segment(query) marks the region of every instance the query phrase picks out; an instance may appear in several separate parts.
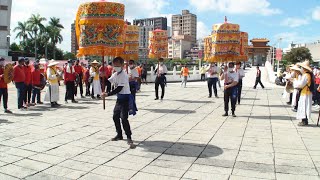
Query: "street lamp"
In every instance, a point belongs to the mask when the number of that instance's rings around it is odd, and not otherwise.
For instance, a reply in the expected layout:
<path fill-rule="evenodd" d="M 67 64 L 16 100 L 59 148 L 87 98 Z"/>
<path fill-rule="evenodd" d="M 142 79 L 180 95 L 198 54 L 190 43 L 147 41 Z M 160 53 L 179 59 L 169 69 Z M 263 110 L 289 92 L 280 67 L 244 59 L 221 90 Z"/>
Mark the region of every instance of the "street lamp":
<path fill-rule="evenodd" d="M 9 56 L 10 43 L 10 39 L 11 35 L 9 33 L 7 36 L 7 56 Z"/>
<path fill-rule="evenodd" d="M 35 59 L 37 59 L 37 37 L 38 27 L 36 26 L 34 26 L 33 30 L 35 34 Z"/>

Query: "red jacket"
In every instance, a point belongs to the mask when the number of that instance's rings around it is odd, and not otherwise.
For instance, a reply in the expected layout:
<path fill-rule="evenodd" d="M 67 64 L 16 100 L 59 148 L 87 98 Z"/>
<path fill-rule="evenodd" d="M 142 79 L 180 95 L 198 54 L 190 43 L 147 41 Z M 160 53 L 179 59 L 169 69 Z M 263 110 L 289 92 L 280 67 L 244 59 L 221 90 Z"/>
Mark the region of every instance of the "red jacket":
<path fill-rule="evenodd" d="M 82 66 L 78 65 L 75 65 L 74 68 L 75 72 L 81 76 L 83 76 L 83 70 Z"/>
<path fill-rule="evenodd" d="M 1 89 L 5 88 L 6 90 L 7 86 L 7 85 L 4 81 L 4 69 L 2 68 L 0 68 L 0 88 L 3 88 Z"/>
<path fill-rule="evenodd" d="M 41 84 L 40 79 L 40 75 L 41 73 L 39 69 L 38 70 L 34 69 L 31 74 L 31 84 L 34 86 L 40 86 L 40 82 Z"/>
<path fill-rule="evenodd" d="M 15 65 L 17 66 L 14 66 L 13 76 L 13 80 L 15 83 L 19 83 L 23 82 L 25 83 L 26 78 L 25 71 L 23 66 Z"/>
<path fill-rule="evenodd" d="M 64 67 L 64 80 L 65 82 L 70 81 L 75 81 L 76 77 L 76 73 L 74 71 L 73 73 L 73 68 L 71 68 L 71 73 L 68 73 L 66 69 L 67 67 L 68 69 L 68 65 L 65 69 Z"/>
<path fill-rule="evenodd" d="M 29 66 L 24 66 L 25 76 L 25 83 L 26 85 L 30 85 L 31 83 L 31 67 Z"/>

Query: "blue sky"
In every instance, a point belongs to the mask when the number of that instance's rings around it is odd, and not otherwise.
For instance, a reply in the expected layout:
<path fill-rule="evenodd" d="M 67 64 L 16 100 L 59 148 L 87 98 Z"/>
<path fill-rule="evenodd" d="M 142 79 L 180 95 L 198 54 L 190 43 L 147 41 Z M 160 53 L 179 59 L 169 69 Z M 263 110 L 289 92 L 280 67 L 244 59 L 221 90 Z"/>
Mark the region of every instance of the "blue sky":
<path fill-rule="evenodd" d="M 213 24 L 224 22 L 224 16 L 228 16 L 228 21 L 232 23 L 240 24 L 241 30 L 249 33 L 249 38 L 267 38 L 271 41 L 270 45 L 277 43 L 277 39 L 282 38 L 281 47 L 287 47 L 290 42 L 299 43 L 305 43 L 320 40 L 320 0 L 227 0 L 111 0 L 126 4 L 126 18 L 130 21 L 136 18 L 143 18 L 159 16 L 166 16 L 171 22 L 171 15 L 181 13 L 181 10 L 188 9 L 198 17 L 198 38 L 202 38 L 210 33 Z M 13 30 L 18 21 L 24 21 L 28 19 L 32 13 L 38 13 L 47 18 L 54 16 L 60 18 L 65 28 L 62 32 L 64 39 L 63 43 L 58 45 L 61 48 L 66 51 L 70 51 L 70 26 L 74 19 L 79 4 L 90 1 L 88 0 L 13 0 L 11 27 Z M 15 36 L 14 31 L 11 36 Z M 18 42 L 19 38 L 14 40 Z"/>

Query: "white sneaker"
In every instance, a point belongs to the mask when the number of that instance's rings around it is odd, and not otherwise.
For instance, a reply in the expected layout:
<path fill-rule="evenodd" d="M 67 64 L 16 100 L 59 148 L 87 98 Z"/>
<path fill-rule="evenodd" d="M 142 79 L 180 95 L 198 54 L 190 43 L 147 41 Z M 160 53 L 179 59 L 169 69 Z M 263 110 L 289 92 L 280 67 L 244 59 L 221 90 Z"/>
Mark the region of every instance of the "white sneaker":
<path fill-rule="evenodd" d="M 313 105 L 313 108 L 318 109 L 319 107 L 319 105 L 315 105 L 314 107 Z"/>

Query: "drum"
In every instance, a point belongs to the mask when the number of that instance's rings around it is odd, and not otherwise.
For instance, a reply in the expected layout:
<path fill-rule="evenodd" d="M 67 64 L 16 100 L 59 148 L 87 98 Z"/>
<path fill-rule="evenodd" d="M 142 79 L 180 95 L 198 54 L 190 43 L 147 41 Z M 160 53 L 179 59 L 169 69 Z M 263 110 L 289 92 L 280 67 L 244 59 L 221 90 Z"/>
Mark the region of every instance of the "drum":
<path fill-rule="evenodd" d="M 7 64 L 6 66 L 5 64 L 4 73 L 4 81 L 6 84 L 10 84 L 8 83 L 12 82 L 13 78 L 13 65 L 11 64 Z"/>

